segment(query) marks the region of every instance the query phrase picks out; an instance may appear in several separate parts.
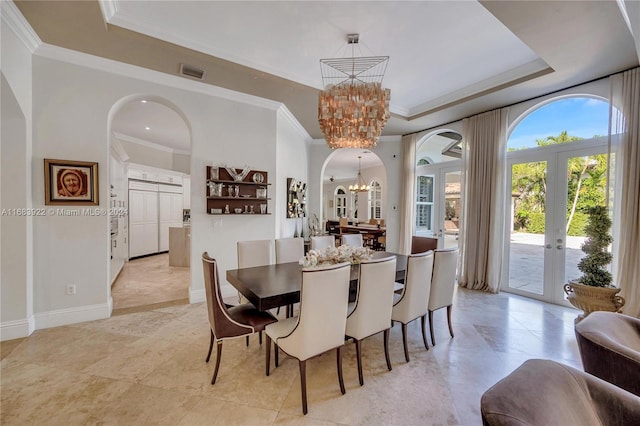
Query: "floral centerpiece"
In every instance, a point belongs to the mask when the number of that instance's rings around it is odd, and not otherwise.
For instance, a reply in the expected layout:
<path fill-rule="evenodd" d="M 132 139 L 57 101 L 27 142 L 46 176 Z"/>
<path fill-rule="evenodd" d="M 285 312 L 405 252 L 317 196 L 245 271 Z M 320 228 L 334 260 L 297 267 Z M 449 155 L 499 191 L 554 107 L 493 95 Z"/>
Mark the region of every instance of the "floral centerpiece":
<path fill-rule="evenodd" d="M 338 247 L 333 247 L 329 246 L 323 249 L 311 250 L 303 257 L 299 260 L 299 264 L 305 267 L 313 267 L 339 263 L 345 262 L 349 262 L 352 264 L 359 264 L 363 260 L 371 259 L 373 251 L 367 247 L 355 247 L 346 245 L 342 245 Z"/>

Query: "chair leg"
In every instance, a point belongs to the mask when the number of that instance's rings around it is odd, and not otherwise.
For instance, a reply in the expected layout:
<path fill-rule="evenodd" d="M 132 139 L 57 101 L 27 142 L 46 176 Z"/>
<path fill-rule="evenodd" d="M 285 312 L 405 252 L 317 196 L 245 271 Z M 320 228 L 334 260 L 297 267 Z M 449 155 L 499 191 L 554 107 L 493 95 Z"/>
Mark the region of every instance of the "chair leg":
<path fill-rule="evenodd" d="M 276 342 L 274 340 L 274 351 L 275 355 L 274 360 L 275 358 L 275 366 L 276 368 L 279 367 L 279 348 Z"/>
<path fill-rule="evenodd" d="M 423 340 L 424 344 L 426 349 L 429 350 L 428 342 L 427 342 L 425 326 L 426 318 L 426 314 L 421 317 L 421 325 Z"/>
<path fill-rule="evenodd" d="M 249 344 L 249 337 L 247 334 L 246 339 L 246 345 L 248 348 Z"/>
<path fill-rule="evenodd" d="M 354 339 L 355 344 L 356 348 L 357 360 L 358 376 L 360 385 L 363 386 L 363 373 L 362 369 L 361 350 L 361 342 L 360 340 Z"/>
<path fill-rule="evenodd" d="M 262 344 L 263 338 L 262 340 L 263 334 L 261 330 L 259 333 L 259 344 L 262 345 Z"/>
<path fill-rule="evenodd" d="M 343 346 L 339 346 L 337 349 L 337 369 L 340 388 L 342 394 L 344 395 L 346 392 L 343 379 L 342 366 L 342 351 L 341 351 Z"/>
<path fill-rule="evenodd" d="M 216 365 L 215 366 L 214 372 L 212 377 L 211 384 L 214 385 L 218 374 L 221 357 L 222 351 L 222 346 L 223 340 L 218 340 L 217 344 Z"/>
<path fill-rule="evenodd" d="M 214 335 L 212 330 L 210 330 L 210 344 L 207 357 L 206 358 L 205 362 L 208 363 L 210 360 L 210 358 L 212 351 L 214 340 L 215 340 Z"/>
<path fill-rule="evenodd" d="M 406 362 L 409 362 L 409 356 L 407 342 L 407 324 L 402 323 L 402 329 L 403 341 L 405 358 Z"/>
<path fill-rule="evenodd" d="M 430 310 L 429 312 L 429 316 L 430 334 L 432 343 L 434 346 L 436 345 L 434 333 L 433 322 L 433 311 Z"/>
<path fill-rule="evenodd" d="M 270 364 L 271 344 L 271 339 L 269 335 L 267 333 L 266 338 L 266 357 L 265 355 L 266 361 L 266 367 L 265 371 L 267 377 L 270 373 Z"/>
<path fill-rule="evenodd" d="M 452 337 L 453 339 L 454 335 L 452 327 L 451 317 L 452 305 L 448 305 L 450 306 L 447 306 L 447 315 L 448 325 L 451 337 Z"/>
<path fill-rule="evenodd" d="M 388 369 L 391 372 L 392 368 L 389 355 L 389 341 L 390 329 L 386 329 L 385 331 L 384 329 L 384 344 L 385 356 Z"/>
<path fill-rule="evenodd" d="M 306 380 L 306 360 L 304 361 L 299 360 L 299 365 L 301 384 L 301 388 L 302 408 L 303 414 L 306 415 L 308 411 L 307 407 L 307 403 Z"/>

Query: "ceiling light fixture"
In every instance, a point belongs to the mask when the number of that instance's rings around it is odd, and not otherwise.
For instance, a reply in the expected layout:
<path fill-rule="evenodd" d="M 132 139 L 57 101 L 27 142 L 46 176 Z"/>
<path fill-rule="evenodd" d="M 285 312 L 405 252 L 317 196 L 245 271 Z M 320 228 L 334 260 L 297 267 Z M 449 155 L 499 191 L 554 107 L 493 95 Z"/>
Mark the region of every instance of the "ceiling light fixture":
<path fill-rule="evenodd" d="M 370 186 L 366 184 L 361 174 L 361 156 L 358 156 L 359 165 L 358 166 L 358 173 L 355 181 L 353 184 L 349 185 L 349 191 L 352 192 L 366 192 L 370 190 Z"/>
<path fill-rule="evenodd" d="M 145 130 L 149 131 L 147 130 L 150 130 L 150 127 L 147 126 L 146 125 Z"/>
<path fill-rule="evenodd" d="M 347 43 L 352 47 L 352 58 L 320 59 L 324 91 L 320 91 L 318 113 L 319 124 L 329 148 L 374 148 L 390 115 L 389 110 L 390 90 L 382 88 L 382 81 L 389 58 L 388 56 L 355 57 L 354 51 L 359 42 L 359 34 L 347 34 Z"/>

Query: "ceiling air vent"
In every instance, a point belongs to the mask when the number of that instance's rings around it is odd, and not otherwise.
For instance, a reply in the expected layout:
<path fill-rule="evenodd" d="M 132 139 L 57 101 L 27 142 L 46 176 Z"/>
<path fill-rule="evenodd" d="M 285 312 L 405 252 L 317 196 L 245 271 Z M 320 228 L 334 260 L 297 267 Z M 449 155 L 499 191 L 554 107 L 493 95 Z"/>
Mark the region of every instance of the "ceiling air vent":
<path fill-rule="evenodd" d="M 179 71 L 180 75 L 199 80 L 202 80 L 204 76 L 205 72 L 205 71 L 196 67 L 189 65 L 181 63 L 180 65 L 180 69 Z"/>

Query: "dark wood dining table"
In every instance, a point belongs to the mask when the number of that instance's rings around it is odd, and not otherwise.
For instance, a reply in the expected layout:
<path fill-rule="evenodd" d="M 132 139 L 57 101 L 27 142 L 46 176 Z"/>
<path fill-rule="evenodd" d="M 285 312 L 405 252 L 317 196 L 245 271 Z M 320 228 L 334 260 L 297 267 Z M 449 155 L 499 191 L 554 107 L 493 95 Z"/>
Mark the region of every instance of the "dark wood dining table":
<path fill-rule="evenodd" d="M 299 302 L 302 279 L 302 266 L 296 262 L 230 270 L 226 271 L 226 279 L 232 285 L 260 311 L 265 311 L 282 306 L 287 306 Z M 407 261 L 408 256 L 404 255 L 386 252 L 374 252 L 373 258 L 382 258 L 391 255 L 395 255 L 397 260 L 396 265 L 396 280 L 404 280 Z M 351 265 L 351 280 L 350 291 L 351 297 L 355 297 L 359 269 L 359 265 Z"/>

